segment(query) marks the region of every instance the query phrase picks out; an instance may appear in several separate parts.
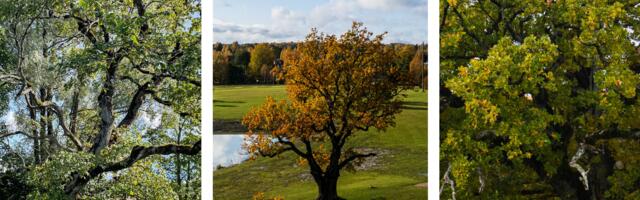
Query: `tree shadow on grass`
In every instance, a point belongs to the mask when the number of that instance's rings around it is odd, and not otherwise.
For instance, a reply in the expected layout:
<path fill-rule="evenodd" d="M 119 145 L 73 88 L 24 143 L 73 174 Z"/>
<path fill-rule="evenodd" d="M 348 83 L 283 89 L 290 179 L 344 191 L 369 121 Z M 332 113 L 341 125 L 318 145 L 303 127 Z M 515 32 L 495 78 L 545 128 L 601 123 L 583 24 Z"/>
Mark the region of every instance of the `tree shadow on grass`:
<path fill-rule="evenodd" d="M 238 120 L 214 120 L 213 123 L 213 127 L 214 131 L 213 134 L 230 133 L 243 133 L 247 131 L 247 128 Z"/>
<path fill-rule="evenodd" d="M 233 101 L 217 100 L 212 101 L 215 103 L 232 103 L 236 104 L 243 103 L 247 103 L 244 101 Z"/>
<path fill-rule="evenodd" d="M 402 102 L 401 109 L 414 110 L 428 110 L 427 105 L 428 105 L 427 102 L 409 101 L 404 101 L 406 102 Z"/>
<path fill-rule="evenodd" d="M 214 100 L 214 107 L 239 107 L 236 105 L 228 105 L 231 104 L 240 104 L 247 103 L 244 101 L 232 101 L 218 100 Z"/>
<path fill-rule="evenodd" d="M 214 107 L 237 107 L 239 106 L 233 105 L 214 105 Z"/>

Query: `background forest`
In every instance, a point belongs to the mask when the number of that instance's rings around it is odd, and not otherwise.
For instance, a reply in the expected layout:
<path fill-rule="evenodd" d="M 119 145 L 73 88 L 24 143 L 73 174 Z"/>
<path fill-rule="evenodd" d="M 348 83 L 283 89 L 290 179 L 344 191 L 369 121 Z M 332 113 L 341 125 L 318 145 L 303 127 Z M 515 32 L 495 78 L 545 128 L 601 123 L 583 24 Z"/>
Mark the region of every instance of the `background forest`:
<path fill-rule="evenodd" d="M 214 85 L 255 84 L 282 84 L 285 80 L 277 80 L 274 74 L 276 69 L 282 68 L 284 64 L 282 58 L 288 56 L 292 55 L 294 50 L 299 43 L 295 42 L 281 43 L 253 43 L 241 44 L 236 42 L 229 44 L 218 43 L 214 45 L 213 59 L 214 75 Z M 422 79 L 426 90 L 427 70 L 426 62 L 427 60 L 427 46 L 423 44 L 408 44 L 394 43 L 392 44 L 386 44 L 384 48 L 390 48 L 395 52 L 394 63 L 404 71 L 408 71 L 413 83 L 417 86 L 423 84 Z"/>

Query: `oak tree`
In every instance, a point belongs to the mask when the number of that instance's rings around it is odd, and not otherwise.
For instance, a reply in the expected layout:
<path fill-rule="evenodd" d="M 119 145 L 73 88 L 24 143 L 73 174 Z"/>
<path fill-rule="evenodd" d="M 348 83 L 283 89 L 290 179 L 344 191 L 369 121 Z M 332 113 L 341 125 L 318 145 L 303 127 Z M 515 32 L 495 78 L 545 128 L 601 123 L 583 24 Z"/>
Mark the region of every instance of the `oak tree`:
<path fill-rule="evenodd" d="M 364 153 L 345 146 L 354 134 L 362 134 L 371 129 L 383 130 L 394 125 L 395 116 L 401 111 L 400 106 L 406 75 L 393 64 L 394 52 L 382 44 L 385 33 L 375 36 L 359 23 L 354 23 L 352 28 L 340 36 L 322 34 L 313 29 L 304 42 L 300 43 L 294 51 L 283 57 L 284 65 L 279 75 L 284 78 L 288 95 L 287 100 L 276 101 L 270 96 L 262 106 L 253 109 L 245 115 L 243 122 L 248 128 L 245 148 L 253 158 L 260 156 L 272 157 L 290 151 L 300 158 L 301 163 L 306 163 L 318 188 L 318 199 L 327 200 L 340 199 L 337 192 L 337 184 L 341 170 L 364 158 L 377 155 L 373 153 Z"/>
<path fill-rule="evenodd" d="M 481 0 L 477 1 L 449 0 L 441 2 L 441 78 L 441 113 L 443 173 L 442 196 L 467 199 L 481 198 L 640 199 L 640 166 L 639 123 L 640 102 L 637 94 L 640 83 L 640 59 L 637 42 L 640 36 L 638 1 L 590 1 L 586 0 L 536 1 Z"/>
<path fill-rule="evenodd" d="M 200 30 L 199 1 L 169 0 L 151 1 L 141 0 L 108 1 L 100 0 L 1 0 L 0 5 L 0 58 L 0 99 L 8 100 L 9 108 L 1 107 L 6 113 L 2 123 L 8 125 L 0 127 L 0 141 L 2 145 L 0 165 L 8 167 L 7 174 L 16 173 L 22 174 L 19 181 L 28 187 L 30 199 L 72 199 L 79 198 L 120 199 L 132 198 L 143 199 L 186 197 L 175 192 L 184 190 L 183 185 L 197 184 L 199 178 L 183 179 L 181 175 L 191 174 L 199 169 L 190 166 L 198 166 L 196 155 L 200 153 L 199 124 L 200 65 L 199 46 Z M 160 168 L 175 171 L 176 177 L 160 172 Z M 173 156 L 184 153 L 187 158 Z"/>

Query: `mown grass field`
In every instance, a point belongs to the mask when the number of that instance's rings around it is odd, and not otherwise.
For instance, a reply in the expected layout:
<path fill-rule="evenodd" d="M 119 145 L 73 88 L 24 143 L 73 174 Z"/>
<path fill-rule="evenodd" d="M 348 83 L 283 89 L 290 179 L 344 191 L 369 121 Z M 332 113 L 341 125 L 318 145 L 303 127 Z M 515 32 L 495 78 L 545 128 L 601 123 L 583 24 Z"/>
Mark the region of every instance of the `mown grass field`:
<path fill-rule="evenodd" d="M 240 120 L 251 107 L 256 107 L 262 104 L 267 96 L 271 96 L 276 99 L 281 99 L 286 98 L 286 91 L 284 86 L 215 86 L 214 91 L 214 119 L 221 120 Z"/>
<path fill-rule="evenodd" d="M 396 117 L 396 126 L 383 131 L 371 130 L 365 133 L 358 133 L 348 141 L 348 146 L 375 148 L 385 152 L 375 158 L 373 167 L 355 172 L 343 171 L 339 180 L 338 191 L 340 196 L 347 199 L 427 199 L 427 191 L 425 187 L 416 185 L 427 183 L 427 113 L 426 92 L 417 91 L 407 91 L 405 109 Z M 287 153 L 275 158 L 262 158 L 252 161 L 248 161 L 226 168 L 214 171 L 214 196 L 216 200 L 235 199 L 249 199 L 257 192 L 264 192 L 266 197 L 282 196 L 286 199 L 314 199 L 317 193 L 315 184 L 308 172 L 307 166 L 295 166 L 296 158 L 292 153 Z M 214 120 L 240 120 L 244 114 L 252 107 L 260 105 L 268 95 L 278 99 L 287 97 L 284 86 L 216 86 L 214 90 Z"/>

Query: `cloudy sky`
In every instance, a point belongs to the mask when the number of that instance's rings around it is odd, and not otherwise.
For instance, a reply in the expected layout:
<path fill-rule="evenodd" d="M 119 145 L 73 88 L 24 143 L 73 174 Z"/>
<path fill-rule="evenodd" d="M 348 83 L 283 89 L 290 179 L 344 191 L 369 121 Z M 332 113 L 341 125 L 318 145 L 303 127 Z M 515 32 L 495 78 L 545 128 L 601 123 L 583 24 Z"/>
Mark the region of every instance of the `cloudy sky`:
<path fill-rule="evenodd" d="M 229 43 L 236 41 L 243 43 L 266 42 L 298 41 L 303 39 L 312 27 L 316 27 L 321 32 L 339 35 L 349 29 L 353 21 L 363 22 L 366 27 L 376 35 L 385 31 L 389 32 L 384 42 L 390 43 L 395 42 L 418 44 L 427 41 L 427 0 L 301 0 L 214 0 L 214 42 Z"/>
<path fill-rule="evenodd" d="M 213 164 L 217 167 L 218 165 L 227 166 L 239 163 L 244 160 L 248 157 L 247 153 L 242 149 L 242 144 L 244 141 L 244 134 L 238 134 L 234 135 L 213 135 Z"/>

